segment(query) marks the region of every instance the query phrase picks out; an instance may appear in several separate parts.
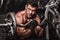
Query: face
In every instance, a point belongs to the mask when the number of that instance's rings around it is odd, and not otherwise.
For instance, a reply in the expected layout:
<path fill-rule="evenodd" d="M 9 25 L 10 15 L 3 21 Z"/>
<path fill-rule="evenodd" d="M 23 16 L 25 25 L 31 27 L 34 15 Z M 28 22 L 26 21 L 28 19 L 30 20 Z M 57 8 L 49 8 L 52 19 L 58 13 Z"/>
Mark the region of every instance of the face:
<path fill-rule="evenodd" d="M 37 7 L 32 7 L 31 5 L 27 5 L 25 8 L 27 15 L 28 18 L 33 18 L 31 17 L 35 14 L 36 8 Z"/>

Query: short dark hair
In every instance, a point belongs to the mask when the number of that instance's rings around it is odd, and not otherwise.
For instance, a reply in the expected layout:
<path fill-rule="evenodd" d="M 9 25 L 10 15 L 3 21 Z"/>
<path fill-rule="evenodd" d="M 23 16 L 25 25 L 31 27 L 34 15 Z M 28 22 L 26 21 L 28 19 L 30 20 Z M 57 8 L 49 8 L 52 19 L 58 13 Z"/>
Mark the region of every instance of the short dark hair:
<path fill-rule="evenodd" d="M 28 0 L 26 4 L 27 5 L 31 5 L 32 7 L 36 7 L 37 9 L 38 5 L 38 1 L 36 0 Z"/>

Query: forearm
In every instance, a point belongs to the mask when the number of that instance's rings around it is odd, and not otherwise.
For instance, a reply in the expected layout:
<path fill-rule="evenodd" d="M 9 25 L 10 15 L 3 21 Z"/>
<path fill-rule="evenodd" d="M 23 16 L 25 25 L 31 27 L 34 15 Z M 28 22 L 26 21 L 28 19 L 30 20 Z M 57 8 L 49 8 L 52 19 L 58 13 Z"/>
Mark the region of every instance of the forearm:
<path fill-rule="evenodd" d="M 23 27 L 17 27 L 17 33 L 21 38 L 25 38 L 29 36 L 31 34 L 31 30 L 30 29 L 26 29 Z"/>
<path fill-rule="evenodd" d="M 31 33 L 31 30 L 29 29 L 25 29 L 26 31 L 25 30 L 24 35 L 28 37 Z"/>

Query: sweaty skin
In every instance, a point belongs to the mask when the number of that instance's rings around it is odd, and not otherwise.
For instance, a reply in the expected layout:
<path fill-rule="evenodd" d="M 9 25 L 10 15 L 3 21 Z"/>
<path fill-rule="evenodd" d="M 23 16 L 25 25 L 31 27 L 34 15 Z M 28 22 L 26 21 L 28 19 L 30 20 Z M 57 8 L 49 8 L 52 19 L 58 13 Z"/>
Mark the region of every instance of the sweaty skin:
<path fill-rule="evenodd" d="M 16 21 L 17 22 L 17 25 L 22 25 L 28 22 L 32 19 L 27 17 L 34 17 L 30 15 L 34 15 L 34 11 L 35 9 L 29 5 L 28 7 L 26 10 L 20 11 L 15 14 Z M 30 34 L 31 34 L 31 30 L 29 28 L 25 29 L 25 27 L 17 26 L 17 30 L 16 30 L 17 34 L 20 36 L 21 39 L 23 39 L 29 37 Z M 35 32 L 37 36 L 40 36 L 42 33 L 43 32 L 43 28 L 41 28 L 40 26 L 37 25 L 34 30 L 35 30 Z M 38 24 L 40 24 L 41 20 L 40 20 L 40 17 L 37 14 L 36 17 L 33 18 L 38 22 Z M 33 12 L 33 14 L 30 13 Z M 29 7 L 30 9 L 28 9 Z M 33 9 L 31 10 L 31 9 Z M 32 11 L 33 10 L 33 11 Z M 27 13 L 28 13 L 28 14 Z M 42 31 L 41 31 L 42 30 Z M 40 31 L 41 31 L 41 32 Z"/>

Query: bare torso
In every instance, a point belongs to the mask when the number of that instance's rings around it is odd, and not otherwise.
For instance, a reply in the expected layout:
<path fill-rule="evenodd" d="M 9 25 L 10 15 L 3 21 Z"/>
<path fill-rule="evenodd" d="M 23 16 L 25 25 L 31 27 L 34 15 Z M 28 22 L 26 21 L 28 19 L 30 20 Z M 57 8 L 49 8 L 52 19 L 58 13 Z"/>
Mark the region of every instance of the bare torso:
<path fill-rule="evenodd" d="M 25 24 L 26 23 L 30 21 L 32 19 L 27 18 L 27 16 L 25 15 L 27 15 L 25 11 L 21 11 L 21 12 L 16 13 L 15 18 L 16 16 L 17 25 Z M 29 36 L 31 34 L 31 30 L 28 28 L 29 29 L 25 29 L 25 27 L 17 26 L 17 33 L 21 38 L 25 38 Z M 40 19 L 37 17 L 33 18 L 37 20 L 35 21 L 39 22 L 37 23 L 40 24 Z M 38 26 L 38 28 L 37 26 L 38 30 L 36 32 L 42 28 Z"/>

